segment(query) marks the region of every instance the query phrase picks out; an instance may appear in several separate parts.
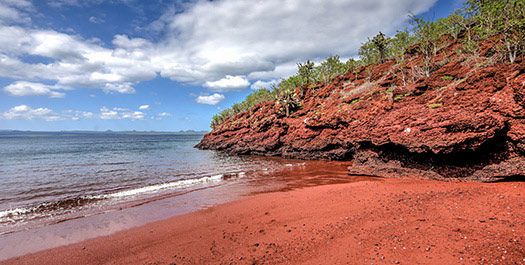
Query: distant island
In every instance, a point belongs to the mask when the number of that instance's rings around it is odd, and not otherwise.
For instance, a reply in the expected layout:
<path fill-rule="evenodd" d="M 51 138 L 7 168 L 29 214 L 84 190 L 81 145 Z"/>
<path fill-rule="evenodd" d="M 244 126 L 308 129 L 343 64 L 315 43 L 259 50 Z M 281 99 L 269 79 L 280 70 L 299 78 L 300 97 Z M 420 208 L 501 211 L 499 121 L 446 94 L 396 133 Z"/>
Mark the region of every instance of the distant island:
<path fill-rule="evenodd" d="M 11 130 L 0 130 L 0 137 L 19 137 L 23 136 L 28 137 L 35 137 L 58 136 L 75 136 L 98 135 L 203 135 L 207 133 L 207 131 L 182 130 L 177 132 L 161 131 L 111 131 L 113 130 L 99 131 L 78 130 L 70 131 L 33 131 Z"/>

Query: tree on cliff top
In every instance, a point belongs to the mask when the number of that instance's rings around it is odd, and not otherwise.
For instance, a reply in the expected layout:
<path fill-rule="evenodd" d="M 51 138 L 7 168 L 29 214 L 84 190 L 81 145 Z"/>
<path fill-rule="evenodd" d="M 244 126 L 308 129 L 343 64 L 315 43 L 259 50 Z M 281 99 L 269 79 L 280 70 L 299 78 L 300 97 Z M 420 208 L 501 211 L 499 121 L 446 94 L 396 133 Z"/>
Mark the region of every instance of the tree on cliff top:
<path fill-rule="evenodd" d="M 369 40 L 367 42 L 363 43 L 359 49 L 358 54 L 360 58 L 361 62 L 362 60 L 365 65 L 367 65 L 379 62 L 379 52 L 376 46 Z"/>
<path fill-rule="evenodd" d="M 298 75 L 301 77 L 302 85 L 306 85 L 310 83 L 313 79 L 314 62 L 308 60 L 304 63 L 297 63 L 298 69 Z"/>
<path fill-rule="evenodd" d="M 342 62 L 339 55 L 335 55 L 329 57 L 316 68 L 317 80 L 322 81 L 325 85 L 332 80 L 336 76 L 344 74 L 348 69 L 348 65 Z"/>
<path fill-rule="evenodd" d="M 384 63 L 386 59 L 386 52 L 389 40 L 389 39 L 384 36 L 386 35 L 381 32 L 380 32 L 372 39 L 372 43 L 375 45 L 379 52 L 379 61 L 380 63 Z"/>
<path fill-rule="evenodd" d="M 412 14 L 408 17 L 410 17 L 410 23 L 414 26 L 413 31 L 419 43 L 419 50 L 423 55 L 424 69 L 426 77 L 430 76 L 430 69 L 432 62 L 432 58 L 437 54 L 438 48 L 438 43 L 441 36 L 443 32 L 442 31 L 439 24 L 434 22 L 429 19 L 425 19 L 419 18 Z"/>
<path fill-rule="evenodd" d="M 477 24 L 476 29 L 482 38 L 487 38 L 498 34 L 502 34 L 502 41 L 506 48 L 507 49 L 509 61 L 513 63 L 519 53 L 523 51 L 525 39 L 525 0 L 469 0 L 466 4 L 475 11 L 475 18 L 478 23 Z"/>

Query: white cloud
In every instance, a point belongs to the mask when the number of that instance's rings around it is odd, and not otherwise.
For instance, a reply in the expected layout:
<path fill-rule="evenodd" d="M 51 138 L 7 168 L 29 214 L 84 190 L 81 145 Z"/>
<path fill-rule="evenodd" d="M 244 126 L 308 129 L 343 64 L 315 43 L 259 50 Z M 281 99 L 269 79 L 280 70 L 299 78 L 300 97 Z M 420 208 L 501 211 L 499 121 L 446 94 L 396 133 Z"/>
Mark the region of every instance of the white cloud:
<path fill-rule="evenodd" d="M 24 81 L 19 81 L 14 83 L 3 88 L 3 90 L 10 94 L 14 96 L 23 96 L 44 95 L 53 98 L 63 98 L 65 95 L 65 93 L 53 91 L 59 89 L 68 89 L 68 88 L 61 86 L 54 85 L 54 86 L 39 83 L 35 83 Z"/>
<path fill-rule="evenodd" d="M 32 11 L 34 8 L 31 2 L 24 0 L 0 0 L 0 24 L 7 23 L 29 23 L 31 20 L 28 12 Z"/>
<path fill-rule="evenodd" d="M 112 42 L 115 46 L 128 50 L 139 49 L 150 48 L 154 45 L 152 43 L 145 39 L 139 38 L 135 38 L 131 39 L 126 35 L 115 35 L 113 40 Z"/>
<path fill-rule="evenodd" d="M 106 22 L 103 19 L 92 16 L 89 18 L 89 22 L 94 23 L 96 24 Z"/>
<path fill-rule="evenodd" d="M 0 113 L 0 118 L 8 120 L 36 120 L 55 121 L 63 119 L 57 114 L 51 110 L 46 108 L 40 108 L 34 109 L 25 105 L 20 105 L 14 107 L 3 113 Z"/>
<path fill-rule="evenodd" d="M 143 120 L 145 118 L 146 114 L 142 112 L 138 111 L 129 111 L 128 109 L 115 107 L 112 109 L 110 109 L 104 106 L 105 107 L 100 108 L 100 114 L 94 114 L 90 112 L 74 112 L 77 114 L 75 117 L 89 118 L 92 119 L 115 120 L 124 119 L 139 120 Z"/>
<path fill-rule="evenodd" d="M 226 77 L 221 79 L 217 81 L 210 82 L 210 81 L 206 82 L 204 85 L 214 91 L 222 92 L 229 91 L 239 91 L 244 89 L 251 84 L 249 82 L 246 78 L 240 76 L 236 76 L 226 75 Z"/>
<path fill-rule="evenodd" d="M 141 105 L 139 108 L 139 110 L 147 110 L 151 109 L 150 106 L 151 105 Z"/>
<path fill-rule="evenodd" d="M 251 89 L 256 90 L 264 88 L 269 89 L 271 89 L 272 85 L 276 85 L 278 82 L 277 80 L 263 81 L 259 80 L 255 82 L 250 86 Z"/>
<path fill-rule="evenodd" d="M 120 117 L 119 113 L 117 111 L 108 109 L 107 107 L 103 107 L 100 109 L 100 113 L 99 118 L 102 119 L 106 120 L 113 119 L 119 119 Z"/>
<path fill-rule="evenodd" d="M 131 120 L 143 120 L 148 115 L 140 111 L 133 111 L 123 108 L 115 107 L 111 109 L 107 107 L 101 107 L 99 113 L 95 113 L 91 112 L 74 110 L 67 110 L 57 113 L 50 109 L 46 108 L 38 108 L 34 109 L 26 105 L 18 105 L 4 112 L 0 112 L 0 119 L 11 120 L 43 120 L 47 121 L 70 120 L 91 119 L 114 120 L 128 119 Z M 163 115 L 158 116 L 168 116 L 172 114 L 167 113 Z"/>
<path fill-rule="evenodd" d="M 224 95 L 216 93 L 215 94 L 206 96 L 198 96 L 196 100 L 197 103 L 212 105 L 216 105 L 217 104 L 221 101 L 225 99 Z"/>
<path fill-rule="evenodd" d="M 388 35 L 406 26 L 408 10 L 418 14 L 427 10 L 438 0 L 349 0 L 345 1 L 337 0 L 271 0 L 254 2 L 242 0 L 198 1 L 170 9 L 156 21 L 151 24 L 149 30 L 156 30 L 161 37 L 155 42 L 142 38 L 134 38 L 116 33 L 110 45 L 53 30 L 46 30 L 20 23 L 30 23 L 29 15 L 34 9 L 31 2 L 23 0 L 0 0 L 0 76 L 17 80 L 41 82 L 50 81 L 60 86 L 79 88 L 98 88 L 107 93 L 135 93 L 134 85 L 144 81 L 154 79 L 158 74 L 176 81 L 202 85 L 219 92 L 244 89 L 250 85 L 250 81 L 280 79 L 296 72 L 296 63 L 308 59 L 319 61 L 334 53 L 345 58 L 355 56 L 360 44 L 380 30 Z M 73 0 L 55 0 L 47 3 L 54 6 L 71 5 L 83 6 L 84 2 Z M 29 54 L 51 59 L 42 63 L 28 63 L 22 59 Z M 95 16 L 93 21 L 100 21 Z"/>
<path fill-rule="evenodd" d="M 113 110 L 118 111 L 129 111 L 129 109 L 125 108 L 114 107 Z"/>
<path fill-rule="evenodd" d="M 157 114 L 158 116 L 165 117 L 169 117 L 173 116 L 173 114 L 165 112 Z"/>
<path fill-rule="evenodd" d="M 167 33 L 165 42 L 158 50 L 163 56 L 151 58 L 161 66 L 160 72 L 162 76 L 182 81 L 218 80 L 226 75 L 251 77 L 254 73 L 266 74 L 265 79 L 273 79 L 287 76 L 296 70 L 295 63 L 309 59 L 323 59 L 332 54 L 338 54 L 345 58 L 355 55 L 362 42 L 366 41 L 368 36 L 374 36 L 380 30 L 387 34 L 391 34 L 406 25 L 408 12 L 420 13 L 429 9 L 437 0 L 402 0 L 398 1 L 384 0 L 349 0 L 345 1 L 335 0 L 272 0 L 255 2 L 240 0 L 224 0 L 222 1 L 198 1 L 182 12 L 169 11 L 152 25 L 152 29 L 162 30 Z M 280 65 L 293 65 L 292 72 L 276 72 Z"/>
<path fill-rule="evenodd" d="M 63 6 L 80 6 L 80 2 L 79 4 L 78 0 L 52 0 L 47 3 L 47 4 L 53 7 L 58 8 L 62 7 Z"/>
<path fill-rule="evenodd" d="M 121 113 L 121 118 L 123 119 L 142 120 L 147 115 L 144 113 L 139 111 L 135 111 L 133 112 L 129 112 Z"/>
<path fill-rule="evenodd" d="M 71 35 L 50 30 L 28 29 L 17 26 L 0 26 L 0 77 L 28 80 L 49 80 L 56 81 L 58 85 L 76 87 L 100 88 L 107 93 L 134 93 L 133 84 L 156 77 L 156 70 L 145 55 L 146 51 L 133 49 L 128 44 L 127 49 L 118 47 L 114 50 L 105 48 L 93 42 Z M 41 63 L 27 63 L 18 58 L 26 55 L 35 55 L 49 58 L 53 61 L 47 64 Z M 133 43 L 134 39 L 127 40 Z"/>
<path fill-rule="evenodd" d="M 136 92 L 134 88 L 131 85 L 131 83 L 116 84 L 112 83 L 107 83 L 103 89 L 103 91 L 107 94 L 114 92 L 117 92 L 123 94 L 133 94 Z"/>

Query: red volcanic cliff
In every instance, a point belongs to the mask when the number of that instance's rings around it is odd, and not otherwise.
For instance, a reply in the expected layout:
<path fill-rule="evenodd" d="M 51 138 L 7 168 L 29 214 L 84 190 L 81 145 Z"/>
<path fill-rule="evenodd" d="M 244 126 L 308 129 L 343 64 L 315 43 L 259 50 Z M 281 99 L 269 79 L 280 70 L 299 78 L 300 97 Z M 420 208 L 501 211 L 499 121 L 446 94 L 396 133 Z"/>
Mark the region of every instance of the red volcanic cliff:
<path fill-rule="evenodd" d="M 338 77 L 330 84 L 323 86 L 319 84 L 297 89 L 303 107 L 287 117 L 279 104 L 275 102 L 263 103 L 222 123 L 204 137 L 198 148 L 220 150 L 237 154 L 248 154 L 308 159 L 352 160 L 353 164 L 349 169 L 349 174 L 388 177 L 458 178 L 483 181 L 492 181 L 511 178 L 523 180 L 525 175 L 525 64 L 522 54 L 513 65 L 499 61 L 493 39 L 481 43 L 478 55 L 466 55 L 458 53 L 459 41 L 444 37 L 441 49 L 434 58 L 428 78 L 422 72 L 423 57 L 416 52 L 416 47 L 411 48 L 403 67 L 391 60 L 383 64 L 370 65 Z"/>

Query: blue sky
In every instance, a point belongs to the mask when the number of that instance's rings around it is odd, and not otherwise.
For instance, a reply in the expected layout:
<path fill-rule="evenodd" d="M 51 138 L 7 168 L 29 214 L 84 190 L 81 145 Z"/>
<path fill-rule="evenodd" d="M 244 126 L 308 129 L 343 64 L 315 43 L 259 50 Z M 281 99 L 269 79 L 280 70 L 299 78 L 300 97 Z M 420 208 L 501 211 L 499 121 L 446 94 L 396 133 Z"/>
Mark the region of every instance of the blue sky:
<path fill-rule="evenodd" d="M 380 30 L 388 35 L 408 26 L 407 15 L 409 10 L 419 16 L 437 19 L 447 15 L 462 4 L 460 0 L 366 0 L 333 1 L 297 0 L 272 0 L 257 2 L 241 0 L 200 1 L 166 0 L 52 0 L 48 1 L 0 0 L 0 129 L 37 130 L 151 130 L 159 131 L 208 130 L 211 117 L 219 111 L 241 101 L 255 89 L 293 74 L 296 70 L 295 63 L 310 59 L 319 62 L 330 55 L 338 54 L 344 59 L 356 56 L 360 44 Z"/>

